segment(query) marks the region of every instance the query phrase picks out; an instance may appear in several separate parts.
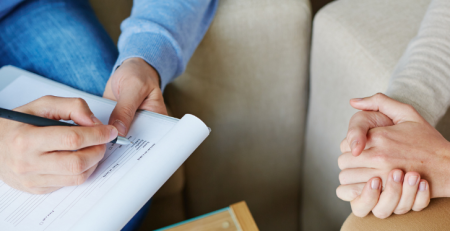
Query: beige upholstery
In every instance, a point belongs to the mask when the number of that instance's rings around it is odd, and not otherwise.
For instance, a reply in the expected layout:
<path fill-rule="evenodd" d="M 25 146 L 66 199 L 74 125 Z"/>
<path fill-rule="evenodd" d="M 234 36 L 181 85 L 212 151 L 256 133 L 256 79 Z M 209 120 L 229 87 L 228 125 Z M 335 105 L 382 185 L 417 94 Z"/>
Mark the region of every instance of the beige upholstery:
<path fill-rule="evenodd" d="M 329 4 L 318 13 L 314 19 L 311 61 L 311 87 L 304 159 L 302 211 L 302 224 L 303 230 L 338 230 L 341 225 L 350 212 L 349 204 L 341 201 L 335 196 L 335 189 L 339 185 L 337 159 L 340 154 L 339 144 L 345 136 L 349 120 L 355 111 L 350 106 L 348 102 L 350 98 L 366 96 L 385 91 L 393 69 L 406 48 L 408 43 L 416 34 L 430 1 L 426 0 L 342 0 Z M 449 139 L 450 135 L 450 117 L 448 113 L 436 127 Z"/>
<path fill-rule="evenodd" d="M 169 183 L 165 186 L 171 193 L 155 196 L 154 205 L 146 225 L 155 228 L 173 223 L 185 218 L 195 216 L 216 210 L 242 200 L 246 200 L 261 230 L 298 230 L 299 226 L 300 179 L 301 173 L 301 156 L 307 100 L 307 83 L 310 40 L 311 12 L 308 0 L 228 0 L 220 2 L 217 15 L 210 29 L 187 67 L 186 73 L 166 88 L 165 97 L 176 118 L 188 113 L 195 114 L 205 121 L 212 129 L 211 135 L 189 159 L 184 165 L 185 181 L 180 173 L 181 180 L 171 179 L 180 183 Z M 132 1 L 122 0 L 115 0 L 116 5 L 104 0 L 91 0 L 92 4 L 105 28 L 115 40 L 118 35 L 118 24 L 129 12 Z"/>
<path fill-rule="evenodd" d="M 429 206 L 421 212 L 414 212 L 412 211 L 403 215 L 393 215 L 386 219 L 381 219 L 377 218 L 371 214 L 364 218 L 355 217 L 352 213 L 346 220 L 341 229 L 341 231 L 400 231 L 436 231 L 449 230 L 450 224 L 450 198 L 440 198 L 436 199 L 432 199 Z"/>
<path fill-rule="evenodd" d="M 186 183 L 185 195 L 188 216 L 195 216 L 219 209 L 237 201 L 246 200 L 261 230 L 298 230 L 300 176 L 301 172 L 300 162 L 307 97 L 307 82 L 310 26 L 310 8 L 307 1 L 291 0 L 274 1 L 268 0 L 229 0 L 221 1 L 216 17 L 210 29 L 191 60 L 185 74 L 175 81 L 166 91 L 166 97 L 175 115 L 180 116 L 186 113 L 193 113 L 203 119 L 212 129 L 211 135 L 189 159 L 185 165 Z"/>

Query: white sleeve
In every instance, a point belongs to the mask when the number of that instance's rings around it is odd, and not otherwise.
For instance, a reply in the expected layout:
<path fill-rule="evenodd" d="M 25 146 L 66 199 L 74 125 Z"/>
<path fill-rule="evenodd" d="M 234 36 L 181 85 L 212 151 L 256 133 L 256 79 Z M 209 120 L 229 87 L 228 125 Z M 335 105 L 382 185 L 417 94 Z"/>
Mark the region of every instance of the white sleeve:
<path fill-rule="evenodd" d="M 386 94 L 391 97 L 401 102 L 412 105 L 424 118 L 434 126 L 445 113 L 450 104 L 450 0 L 433 0 L 430 5 L 421 24 L 418 34 L 409 44 L 405 52 L 396 67 L 390 80 L 389 86 Z"/>

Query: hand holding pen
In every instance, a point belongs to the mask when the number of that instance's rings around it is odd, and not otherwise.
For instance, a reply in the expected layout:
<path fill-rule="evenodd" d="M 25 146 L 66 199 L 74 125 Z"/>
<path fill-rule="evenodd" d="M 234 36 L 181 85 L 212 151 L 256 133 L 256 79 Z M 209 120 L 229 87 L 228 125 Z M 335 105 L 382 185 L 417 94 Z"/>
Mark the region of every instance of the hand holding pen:
<path fill-rule="evenodd" d="M 118 131 L 114 126 L 102 124 L 93 114 L 84 100 L 77 98 L 65 98 L 50 96 L 45 96 L 30 103 L 15 109 L 15 111 L 47 118 L 53 120 L 71 120 L 81 126 L 50 126 L 40 127 L 5 119 L 0 119 L 0 126 L 2 130 L 0 137 L 0 180 L 17 189 L 36 194 L 42 194 L 54 191 L 64 186 L 78 185 L 82 183 L 90 176 L 97 166 L 98 162 L 103 158 L 106 148 L 105 144 L 116 139 L 118 135 Z"/>

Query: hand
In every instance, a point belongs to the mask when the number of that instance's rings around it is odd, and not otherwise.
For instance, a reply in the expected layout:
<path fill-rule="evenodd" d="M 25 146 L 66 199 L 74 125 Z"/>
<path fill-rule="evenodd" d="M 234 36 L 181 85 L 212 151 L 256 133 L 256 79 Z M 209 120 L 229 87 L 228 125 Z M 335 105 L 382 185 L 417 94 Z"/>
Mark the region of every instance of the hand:
<path fill-rule="evenodd" d="M 110 117 L 109 124 L 111 124 L 117 128 L 121 136 L 125 136 L 128 132 L 128 130 L 138 109 L 142 109 L 162 114 L 167 115 L 167 111 L 164 102 L 162 92 L 159 86 L 159 79 L 157 71 L 143 60 L 139 58 L 131 58 L 124 61 L 120 67 L 114 72 L 108 81 L 104 92 L 103 97 L 117 101 L 117 104 Z"/>
<path fill-rule="evenodd" d="M 361 155 L 357 156 L 352 155 L 350 147 L 346 141 L 341 144 L 341 151 L 344 153 L 339 157 L 338 162 L 341 172 L 339 176 L 341 184 L 345 185 L 366 182 L 375 177 L 381 177 L 383 183 L 387 182 L 389 172 L 393 169 L 399 168 L 404 171 L 409 172 L 414 171 L 419 173 L 423 178 L 428 179 L 431 189 L 431 197 L 445 197 L 450 196 L 448 187 L 449 183 L 450 147 L 449 142 L 433 127 L 422 118 L 412 106 L 398 102 L 382 94 L 378 94 L 374 96 L 353 101 L 352 106 L 361 110 L 379 111 L 391 119 L 394 125 L 385 127 L 372 128 L 367 135 L 367 141 Z M 359 120 L 352 120 L 350 127 L 361 127 L 358 123 Z M 381 120 L 387 123 L 386 117 Z"/>
<path fill-rule="evenodd" d="M 378 177 L 371 178 L 367 183 L 360 183 L 349 185 L 342 185 L 337 188 L 337 196 L 343 200 L 351 202 L 352 211 L 355 216 L 364 217 L 371 212 L 377 217 L 383 219 L 389 217 L 392 213 L 399 214 L 404 214 L 410 211 L 410 210 L 419 211 L 427 207 L 430 201 L 430 190 L 426 180 L 420 179 L 420 175 L 415 172 L 408 172 L 403 178 L 403 172 L 398 169 L 390 171 L 385 188 L 382 192 L 381 179 Z"/>
<path fill-rule="evenodd" d="M 103 125 L 93 114 L 84 100 L 77 98 L 63 98 L 51 96 L 46 96 L 15 109 L 17 111 L 57 120 L 71 120 L 82 126 L 64 127 L 55 126 L 49 127 L 39 127 L 0 118 L 0 126 L 2 130 L 0 136 L 0 179 L 13 188 L 35 194 L 42 194 L 54 191 L 64 186 L 79 185 L 89 177 L 95 169 L 98 163 L 104 156 L 106 143 L 116 138 L 118 134 L 117 129 L 109 125 Z"/>
<path fill-rule="evenodd" d="M 348 130 L 346 138 L 341 142 L 341 150 L 343 153 L 343 150 L 350 151 L 355 156 L 359 156 L 366 147 L 367 137 L 369 130 L 373 128 L 391 126 L 395 123 L 388 117 L 384 114 L 378 111 L 361 111 L 353 115 L 350 121 Z M 353 99 L 350 102 L 352 106 L 357 107 L 358 101 Z"/>

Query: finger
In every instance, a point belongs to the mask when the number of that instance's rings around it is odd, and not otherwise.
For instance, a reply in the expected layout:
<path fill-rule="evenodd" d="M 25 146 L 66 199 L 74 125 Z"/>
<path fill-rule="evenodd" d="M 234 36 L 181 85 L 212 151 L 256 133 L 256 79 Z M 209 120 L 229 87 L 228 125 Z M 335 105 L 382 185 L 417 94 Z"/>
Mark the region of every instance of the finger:
<path fill-rule="evenodd" d="M 167 110 L 164 101 L 162 93 L 160 89 L 156 87 L 150 94 L 139 107 L 139 109 L 145 110 L 165 115 L 167 115 Z"/>
<path fill-rule="evenodd" d="M 46 187 L 42 188 L 29 188 L 31 189 L 23 188 L 19 189 L 19 190 L 27 192 L 31 194 L 41 195 L 43 194 L 47 194 L 55 191 L 61 188 L 62 187 Z"/>
<path fill-rule="evenodd" d="M 342 185 L 341 185 L 337 188 L 336 193 L 339 199 L 346 201 L 351 201 L 358 197 L 362 192 L 363 189 L 366 184 L 367 183 L 356 183 L 358 184 Z"/>
<path fill-rule="evenodd" d="M 29 138 L 28 140 L 32 140 L 40 150 L 47 152 L 49 151 L 62 150 L 78 150 L 83 148 L 107 143 L 117 138 L 118 132 L 114 126 L 108 125 L 97 125 L 99 126 L 87 127 L 76 126 L 70 127 L 61 127 L 57 126 L 45 127 L 38 127 L 32 128 L 28 134 Z"/>
<path fill-rule="evenodd" d="M 373 128 L 377 127 L 381 127 L 393 125 L 393 121 L 383 114 L 378 112 L 366 111 L 362 111 L 356 113 L 351 119 L 349 125 L 347 136 L 347 142 L 350 146 L 352 154 L 356 156 L 360 155 L 362 151 L 366 148 L 367 136 L 368 131 Z"/>
<path fill-rule="evenodd" d="M 347 138 L 344 138 L 340 144 L 340 147 L 341 153 L 351 152 L 351 149 L 347 141 Z"/>
<path fill-rule="evenodd" d="M 345 138 L 341 143 L 340 145 L 341 153 L 345 153 L 347 152 L 351 153 L 352 152 L 350 146 L 348 144 L 347 138 Z M 364 150 L 367 150 L 371 148 L 371 146 L 369 146 L 369 142 L 366 142 L 366 144 Z"/>
<path fill-rule="evenodd" d="M 89 108 L 88 104 L 83 99 L 79 98 L 68 98 L 52 96 L 44 96 L 30 103 L 15 109 L 16 110 L 22 112 L 56 120 L 73 120 L 76 124 L 84 126 L 92 126 L 102 124 L 100 120 L 96 118 L 92 112 Z"/>
<path fill-rule="evenodd" d="M 359 183 L 365 183 L 370 179 L 374 177 L 379 177 L 383 179 L 385 178 L 382 171 L 377 169 L 369 168 L 352 168 L 350 169 L 345 169 L 340 172 L 339 176 L 339 180 L 341 185 L 347 185 Z"/>
<path fill-rule="evenodd" d="M 366 98 L 358 99 L 351 99 L 350 104 L 355 108 L 361 110 L 376 111 L 380 111 L 392 120 L 396 124 L 407 121 L 420 122 L 426 122 L 411 105 L 401 103 L 381 93 L 378 93 L 372 96 Z"/>
<path fill-rule="evenodd" d="M 106 145 L 97 145 L 72 152 L 70 151 L 61 151 L 48 153 L 43 155 L 39 157 L 31 172 L 32 172 L 44 175 L 79 175 L 90 169 L 98 163 L 103 157 L 106 149 Z"/>
<path fill-rule="evenodd" d="M 350 152 L 344 153 L 338 157 L 338 165 L 341 170 L 345 169 L 354 168 L 374 168 L 378 165 L 381 160 L 374 158 L 376 155 L 376 150 L 372 149 L 370 149 L 362 152 L 362 154 L 356 157 L 351 154 Z"/>
<path fill-rule="evenodd" d="M 75 175 L 52 175 L 54 174 L 46 175 L 33 175 L 33 177 L 30 177 L 23 183 L 25 187 L 31 190 L 38 188 L 58 188 L 68 186 L 80 185 L 86 181 L 89 177 L 95 170 L 97 166 L 97 164 L 89 169 L 82 173 Z"/>
<path fill-rule="evenodd" d="M 137 110 L 148 94 L 144 91 L 138 91 L 134 90 L 138 87 L 133 87 L 127 86 L 129 87 L 122 87 L 122 92 L 121 92 L 117 103 L 110 117 L 109 124 L 111 124 L 117 128 L 121 137 L 126 135 L 131 124 L 134 118 L 135 114 Z"/>
<path fill-rule="evenodd" d="M 404 214 L 408 212 L 412 209 L 416 196 L 418 189 L 420 179 L 420 175 L 418 173 L 414 172 L 407 172 L 409 173 L 405 174 L 403 185 L 401 198 L 399 203 L 394 211 L 395 214 Z"/>
<path fill-rule="evenodd" d="M 419 184 L 419 190 L 418 190 L 414 204 L 412 208 L 413 211 L 420 211 L 427 207 L 429 205 L 430 201 L 430 190 L 429 185 L 427 181 L 422 179 Z"/>
<path fill-rule="evenodd" d="M 399 203 L 402 192 L 403 178 L 403 171 L 399 170 L 400 169 L 395 169 L 390 172 L 387 181 L 386 186 L 384 190 L 381 194 L 377 205 L 373 208 L 372 213 L 377 217 L 383 219 L 389 217 L 393 212 Z"/>
<path fill-rule="evenodd" d="M 350 202 L 352 210 L 352 211 L 354 215 L 359 217 L 363 217 L 367 216 L 370 212 L 376 205 L 378 201 L 381 190 L 381 179 L 377 178 L 372 178 L 374 179 L 369 180 L 365 185 L 360 196 Z"/>

